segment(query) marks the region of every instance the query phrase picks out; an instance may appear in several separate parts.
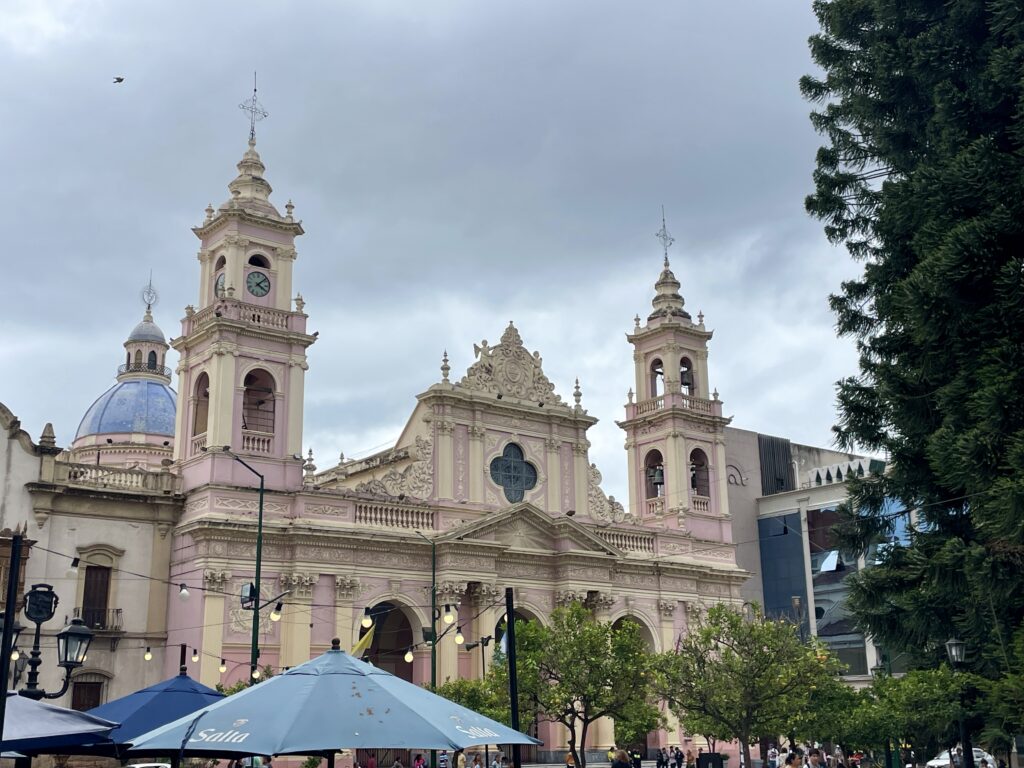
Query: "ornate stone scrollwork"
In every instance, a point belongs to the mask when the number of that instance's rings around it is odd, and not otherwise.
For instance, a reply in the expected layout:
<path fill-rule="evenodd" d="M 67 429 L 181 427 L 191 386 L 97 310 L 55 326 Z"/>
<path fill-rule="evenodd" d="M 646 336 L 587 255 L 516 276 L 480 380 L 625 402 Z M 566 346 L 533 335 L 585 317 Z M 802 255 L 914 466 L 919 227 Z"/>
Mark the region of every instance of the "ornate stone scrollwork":
<path fill-rule="evenodd" d="M 573 603 L 577 603 L 585 604 L 587 600 L 587 594 L 585 591 L 567 590 L 560 590 L 555 593 L 555 604 L 559 607 L 565 607 Z"/>
<path fill-rule="evenodd" d="M 668 618 L 673 616 L 677 606 L 677 601 L 671 600 L 658 600 L 658 608 L 659 612 L 663 617 Z"/>
<path fill-rule="evenodd" d="M 312 598 L 313 589 L 318 580 L 318 574 L 296 572 L 289 574 L 279 574 L 279 582 L 283 591 L 288 590 L 292 599 L 297 599 L 304 600 Z"/>
<path fill-rule="evenodd" d="M 564 405 L 563 401 L 554 391 L 554 386 L 542 371 L 542 358 L 536 351 L 532 355 L 525 349 L 518 331 L 511 322 L 503 334 L 499 345 L 491 348 L 486 341 L 474 346 L 477 359 L 456 386 L 463 389 L 500 395 L 550 405 Z"/>
<path fill-rule="evenodd" d="M 616 601 L 614 596 L 607 592 L 598 591 L 594 591 L 588 594 L 587 605 L 596 611 L 606 611 L 612 608 Z"/>
<path fill-rule="evenodd" d="M 463 582 L 458 582 L 446 581 L 437 584 L 436 589 L 437 600 L 439 603 L 452 604 L 456 604 L 461 603 L 466 594 L 467 588 L 467 584 Z"/>
<path fill-rule="evenodd" d="M 215 592 L 224 592 L 227 585 L 231 578 L 231 572 L 226 570 L 206 569 L 203 573 L 203 589 Z"/>
<path fill-rule="evenodd" d="M 416 436 L 415 443 L 417 459 L 400 472 L 394 469 L 390 470 L 381 478 L 368 481 L 358 485 L 355 491 L 394 496 L 403 495 L 418 499 L 427 499 L 433 491 L 433 463 L 432 459 L 433 441 L 431 437 Z"/>
<path fill-rule="evenodd" d="M 595 464 L 591 464 L 588 471 L 588 504 L 591 515 L 597 519 L 616 523 L 620 523 L 631 517 L 625 510 L 623 506 L 612 497 L 606 496 L 600 485 L 603 477 Z"/>
<path fill-rule="evenodd" d="M 361 590 L 361 583 L 359 578 L 351 575 L 335 575 L 335 581 L 336 599 L 340 601 L 343 600 L 351 600 L 358 596 Z"/>

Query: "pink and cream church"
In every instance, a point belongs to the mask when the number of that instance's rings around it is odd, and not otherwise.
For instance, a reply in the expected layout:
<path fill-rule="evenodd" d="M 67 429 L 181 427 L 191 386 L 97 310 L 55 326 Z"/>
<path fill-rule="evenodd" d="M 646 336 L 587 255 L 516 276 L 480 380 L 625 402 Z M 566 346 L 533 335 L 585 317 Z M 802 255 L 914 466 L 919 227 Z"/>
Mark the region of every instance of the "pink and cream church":
<path fill-rule="evenodd" d="M 473 359 L 467 370 L 455 370 L 444 356 L 432 386 L 409 394 L 409 419 L 394 445 L 374 455 L 319 468 L 304 453 L 303 430 L 307 351 L 316 340 L 301 295 L 303 272 L 298 240 L 304 231 L 289 202 L 279 211 L 254 141 L 249 141 L 223 204 L 209 207 L 193 231 L 199 241 L 198 266 L 182 253 L 181 273 L 196 282 L 195 297 L 170 340 L 156 324 L 150 308 L 110 358 L 114 386 L 89 405 L 71 446 L 57 446 L 51 426 L 35 439 L 25 433 L 12 412 L 0 404 L 0 457 L 6 473 L 2 528 L 23 529 L 32 543 L 25 583 L 51 582 L 61 597 L 57 617 L 44 628 L 51 638 L 72 615 L 81 618 L 96 632 L 86 665 L 76 673 L 63 704 L 85 709 L 173 675 L 184 644 L 189 673 L 208 685 L 236 683 L 252 676 L 253 614 L 241 602 L 260 565 L 257 673 L 295 666 L 327 650 L 334 636 L 351 649 L 372 626 L 373 638 L 365 654 L 374 664 L 416 684 L 431 680 L 430 627 L 437 625 L 437 681 L 480 676 L 481 652 L 493 654 L 503 630 L 505 588 L 513 587 L 518 618 L 545 623 L 558 606 L 581 601 L 603 620 L 636 622 L 653 652 L 671 648 L 695 613 L 718 601 L 742 605 L 758 562 L 756 550 L 745 563 L 735 541 L 757 539 L 754 506 L 770 459 L 730 424 L 707 370 L 712 331 L 687 311 L 666 252 L 652 251 L 652 293 L 635 297 L 642 316 L 624 322 L 623 366 L 633 365 L 636 380 L 619 415 L 629 480 L 629 499 L 608 497 L 589 455 L 588 431 L 598 420 L 581 406 L 580 387 L 558 389 L 514 324 L 481 330 L 490 339 L 454 357 Z M 565 734 L 541 722 L 539 760 L 564 753 Z M 649 735 L 648 747 L 695 743 L 698 738 L 675 729 Z M 590 749 L 607 749 L 616 739 L 609 720 L 592 729 Z M 43 664 L 43 684 L 60 687 L 54 663 Z M 177 352 L 176 369 L 168 368 L 170 347 Z"/>

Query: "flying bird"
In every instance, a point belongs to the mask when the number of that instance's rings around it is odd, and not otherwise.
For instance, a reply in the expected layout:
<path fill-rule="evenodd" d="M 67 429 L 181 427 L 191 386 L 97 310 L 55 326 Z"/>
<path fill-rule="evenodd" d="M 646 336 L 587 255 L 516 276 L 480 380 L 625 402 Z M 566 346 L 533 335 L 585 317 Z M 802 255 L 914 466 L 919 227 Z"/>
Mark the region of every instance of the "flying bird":
<path fill-rule="evenodd" d="M 119 84 L 123 82 L 124 82 L 125 78 L 122 76 L 116 76 L 112 79 L 114 84 Z"/>

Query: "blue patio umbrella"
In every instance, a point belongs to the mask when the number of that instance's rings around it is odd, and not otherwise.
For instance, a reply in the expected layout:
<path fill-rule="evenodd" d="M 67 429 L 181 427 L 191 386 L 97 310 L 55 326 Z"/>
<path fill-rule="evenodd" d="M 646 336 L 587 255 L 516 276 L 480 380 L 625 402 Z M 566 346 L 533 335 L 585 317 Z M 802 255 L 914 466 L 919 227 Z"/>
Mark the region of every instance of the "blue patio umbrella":
<path fill-rule="evenodd" d="M 118 724 L 92 715 L 39 702 L 19 695 L 13 691 L 8 691 L 6 709 L 0 751 L 23 753 L 69 749 L 83 744 L 103 741 Z"/>
<path fill-rule="evenodd" d="M 138 736 L 203 708 L 224 698 L 223 694 L 199 683 L 188 676 L 184 671 L 174 677 L 89 710 L 88 714 L 121 723 L 110 735 L 111 746 L 97 745 L 97 749 L 85 749 L 77 753 L 104 754 L 117 755 Z"/>
<path fill-rule="evenodd" d="M 138 738 L 130 752 L 139 751 L 227 757 L 248 755 L 325 754 L 332 758 L 335 751 L 360 748 L 458 749 L 489 744 L 537 744 L 541 742 L 344 653 L 335 639 L 332 651 Z"/>

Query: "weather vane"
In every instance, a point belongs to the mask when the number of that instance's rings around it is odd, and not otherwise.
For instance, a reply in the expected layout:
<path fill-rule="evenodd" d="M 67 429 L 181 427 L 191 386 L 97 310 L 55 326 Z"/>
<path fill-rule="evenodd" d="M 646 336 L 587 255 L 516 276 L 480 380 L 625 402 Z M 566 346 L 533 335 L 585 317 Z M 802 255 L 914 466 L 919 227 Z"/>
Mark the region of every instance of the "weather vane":
<path fill-rule="evenodd" d="M 255 126 L 257 122 L 267 117 L 269 113 L 266 111 L 257 99 L 256 74 L 254 70 L 254 85 L 252 97 L 239 105 L 240 109 L 248 113 L 250 118 L 250 141 L 255 141 Z"/>
<path fill-rule="evenodd" d="M 143 301 L 146 305 L 147 311 L 151 310 L 154 305 L 158 302 L 159 296 L 152 283 L 152 271 L 151 269 L 149 280 L 146 286 L 143 287 L 140 294 Z"/>
<path fill-rule="evenodd" d="M 662 206 L 662 228 L 654 235 L 662 242 L 666 267 L 668 264 L 668 248 L 674 243 L 674 239 L 669 233 L 666 226 L 664 206 Z"/>

